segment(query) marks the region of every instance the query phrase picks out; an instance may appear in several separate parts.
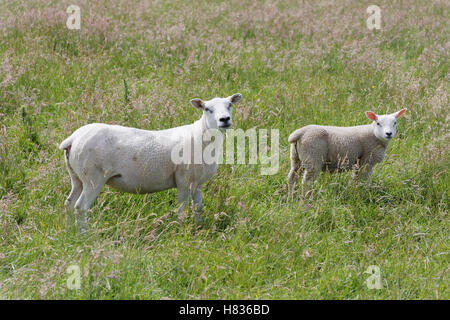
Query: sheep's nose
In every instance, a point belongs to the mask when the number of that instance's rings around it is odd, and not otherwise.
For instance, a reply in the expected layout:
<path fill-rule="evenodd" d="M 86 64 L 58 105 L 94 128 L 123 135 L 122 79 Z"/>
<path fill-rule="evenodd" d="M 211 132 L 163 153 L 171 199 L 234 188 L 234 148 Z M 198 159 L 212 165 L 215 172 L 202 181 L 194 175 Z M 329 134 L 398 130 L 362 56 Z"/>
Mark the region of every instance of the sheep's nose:
<path fill-rule="evenodd" d="M 230 119 L 231 119 L 228 115 L 228 117 L 223 117 L 218 120 L 221 122 L 227 123 Z"/>
<path fill-rule="evenodd" d="M 386 132 L 386 134 L 389 138 L 390 137 L 392 136 L 392 132 Z"/>

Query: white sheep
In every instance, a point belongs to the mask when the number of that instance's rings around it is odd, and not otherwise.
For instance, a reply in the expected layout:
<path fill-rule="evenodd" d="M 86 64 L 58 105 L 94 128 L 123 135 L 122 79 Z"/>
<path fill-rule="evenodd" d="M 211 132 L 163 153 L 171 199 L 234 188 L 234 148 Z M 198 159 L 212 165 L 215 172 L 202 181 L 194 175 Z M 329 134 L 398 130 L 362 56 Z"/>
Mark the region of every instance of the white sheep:
<path fill-rule="evenodd" d="M 403 115 L 407 109 L 405 108 L 395 113 L 387 115 L 377 115 L 370 111 L 365 112 L 368 119 L 373 120 L 373 124 L 349 127 L 342 127 L 311 125 L 303 127 L 293 132 L 289 137 L 290 148 L 291 168 L 287 178 L 290 195 L 293 191 L 294 185 L 298 179 L 299 171 L 304 170 L 302 182 L 304 197 L 310 185 L 317 177 L 320 171 L 338 171 L 353 170 L 354 178 L 369 178 L 375 165 L 383 161 L 387 146 L 396 133 L 396 119 Z"/>
<path fill-rule="evenodd" d="M 202 117 L 192 124 L 159 131 L 150 131 L 127 127 L 97 123 L 86 125 L 76 130 L 72 135 L 62 142 L 59 148 L 65 150 L 65 159 L 73 187 L 64 205 L 68 210 L 67 223 L 71 221 L 70 213 L 75 207 L 75 216 L 80 232 L 86 232 L 86 214 L 89 209 L 105 184 L 109 185 L 123 192 L 136 193 L 151 193 L 177 187 L 179 204 L 178 215 L 182 221 L 185 204 L 191 194 L 198 221 L 202 204 L 200 187 L 214 175 L 218 167 L 218 152 L 209 163 L 187 161 L 182 163 L 173 160 L 181 145 L 182 146 L 200 141 L 200 149 L 205 147 L 204 135 L 209 129 L 222 132 L 231 127 L 232 123 L 232 104 L 239 102 L 242 97 L 240 93 L 226 98 L 216 98 L 204 102 L 198 98 L 190 101 L 194 107 L 203 111 Z M 223 135 L 215 135 L 216 143 L 222 145 Z"/>

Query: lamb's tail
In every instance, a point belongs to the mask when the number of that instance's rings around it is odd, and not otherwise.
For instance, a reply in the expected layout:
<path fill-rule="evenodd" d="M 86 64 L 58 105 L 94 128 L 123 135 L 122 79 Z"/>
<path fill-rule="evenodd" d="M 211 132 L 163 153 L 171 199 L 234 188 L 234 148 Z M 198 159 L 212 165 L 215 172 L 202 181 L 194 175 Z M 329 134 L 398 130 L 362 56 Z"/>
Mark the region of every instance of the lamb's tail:
<path fill-rule="evenodd" d="M 305 131 L 304 128 L 296 129 L 293 133 L 292 132 L 288 138 L 288 142 L 290 143 L 290 151 L 291 165 L 295 170 L 299 169 L 301 165 L 301 161 L 299 156 L 299 152 L 298 148 L 300 143 L 299 142 L 304 134 Z"/>
<path fill-rule="evenodd" d="M 303 128 L 299 129 L 298 129 L 292 133 L 291 134 L 288 139 L 288 142 L 291 144 L 296 143 L 302 136 L 304 132 Z"/>
<path fill-rule="evenodd" d="M 297 143 L 295 142 L 290 145 L 290 153 L 291 167 L 298 169 L 299 166 L 300 168 L 301 161 L 300 161 L 297 149 Z"/>
<path fill-rule="evenodd" d="M 291 166 L 296 170 L 300 167 L 301 163 L 299 156 L 298 150 L 297 149 L 299 144 L 298 142 L 301 138 L 303 136 L 304 130 L 300 129 L 299 129 L 295 131 L 289 136 L 288 141 L 290 144 L 290 150 Z"/>

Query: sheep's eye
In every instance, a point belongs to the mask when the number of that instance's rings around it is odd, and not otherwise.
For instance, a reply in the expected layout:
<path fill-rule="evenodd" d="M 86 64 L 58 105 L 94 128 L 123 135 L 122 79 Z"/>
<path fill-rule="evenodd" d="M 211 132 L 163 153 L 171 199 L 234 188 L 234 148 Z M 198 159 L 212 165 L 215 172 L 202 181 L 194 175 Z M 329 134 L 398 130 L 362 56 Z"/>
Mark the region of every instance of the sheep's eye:
<path fill-rule="evenodd" d="M 205 111 L 207 111 L 211 113 L 213 113 L 213 111 L 211 109 L 207 108 L 205 108 Z"/>
<path fill-rule="evenodd" d="M 396 124 L 396 122 L 394 122 L 394 127 Z"/>
<path fill-rule="evenodd" d="M 377 125 L 380 126 L 380 123 L 377 122 Z"/>

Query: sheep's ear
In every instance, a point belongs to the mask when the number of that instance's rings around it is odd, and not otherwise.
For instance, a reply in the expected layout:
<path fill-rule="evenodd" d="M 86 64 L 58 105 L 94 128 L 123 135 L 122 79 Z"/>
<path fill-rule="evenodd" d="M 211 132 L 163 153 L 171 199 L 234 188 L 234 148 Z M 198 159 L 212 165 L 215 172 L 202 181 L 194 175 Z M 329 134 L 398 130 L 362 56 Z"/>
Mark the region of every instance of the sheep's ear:
<path fill-rule="evenodd" d="M 230 98 L 231 103 L 233 104 L 237 103 L 242 99 L 242 95 L 239 93 L 235 93 L 237 94 L 232 95 Z"/>
<path fill-rule="evenodd" d="M 402 116 L 407 110 L 407 108 L 403 108 L 403 109 L 395 113 L 395 118 L 398 118 Z"/>
<path fill-rule="evenodd" d="M 367 118 L 371 120 L 376 121 L 378 117 L 377 116 L 376 114 L 370 111 L 366 111 L 365 113 Z"/>
<path fill-rule="evenodd" d="M 195 99 L 190 100 L 190 102 L 196 109 L 200 109 L 203 110 L 204 108 L 204 104 L 202 100 L 197 98 Z"/>

